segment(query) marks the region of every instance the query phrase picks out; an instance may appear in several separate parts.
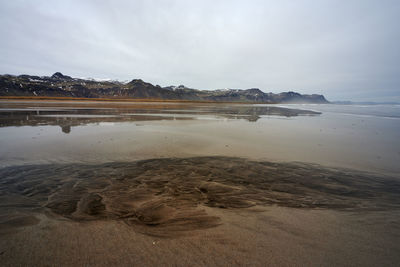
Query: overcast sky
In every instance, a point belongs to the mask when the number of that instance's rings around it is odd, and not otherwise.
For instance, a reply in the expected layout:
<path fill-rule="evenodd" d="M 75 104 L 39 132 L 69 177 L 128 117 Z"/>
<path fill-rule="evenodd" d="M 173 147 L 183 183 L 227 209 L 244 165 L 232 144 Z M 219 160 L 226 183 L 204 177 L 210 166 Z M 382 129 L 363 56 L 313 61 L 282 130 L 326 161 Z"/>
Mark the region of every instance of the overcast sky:
<path fill-rule="evenodd" d="M 183 84 L 192 88 L 205 89 L 228 88 L 250 88 L 257 87 L 266 92 L 297 91 L 301 93 L 322 93 L 330 100 L 353 100 L 400 101 L 400 1 L 362 0 L 267 1 L 216 1 L 161 1 L 140 0 L 120 1 L 82 1 L 0 0 L 0 73 L 50 75 L 57 71 L 75 77 L 111 78 L 122 80 L 137 78 L 163 86 Z"/>

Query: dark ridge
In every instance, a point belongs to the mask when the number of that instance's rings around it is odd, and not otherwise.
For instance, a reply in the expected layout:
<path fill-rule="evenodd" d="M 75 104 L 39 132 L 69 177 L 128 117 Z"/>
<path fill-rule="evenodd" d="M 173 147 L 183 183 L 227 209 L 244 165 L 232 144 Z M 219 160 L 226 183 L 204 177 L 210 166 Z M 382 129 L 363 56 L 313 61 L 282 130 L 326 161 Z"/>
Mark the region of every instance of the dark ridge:
<path fill-rule="evenodd" d="M 54 73 L 51 77 L 53 79 L 60 79 L 71 80 L 73 79 L 69 76 L 66 76 L 59 72 Z"/>
<path fill-rule="evenodd" d="M 321 95 L 304 95 L 292 92 L 287 92 L 278 94 L 266 93 L 257 88 L 246 89 L 208 90 L 200 90 L 192 89 L 182 85 L 176 87 L 174 86 L 162 87 L 145 82 L 140 79 L 134 79 L 127 83 L 123 83 L 116 81 L 99 81 L 79 79 L 64 75 L 60 72 L 56 72 L 50 77 L 42 77 L 26 75 L 15 76 L 9 75 L 0 75 L 0 96 L 28 96 L 69 97 L 92 98 L 121 98 L 144 99 L 179 100 L 202 101 L 233 102 L 268 103 L 330 103 Z"/>

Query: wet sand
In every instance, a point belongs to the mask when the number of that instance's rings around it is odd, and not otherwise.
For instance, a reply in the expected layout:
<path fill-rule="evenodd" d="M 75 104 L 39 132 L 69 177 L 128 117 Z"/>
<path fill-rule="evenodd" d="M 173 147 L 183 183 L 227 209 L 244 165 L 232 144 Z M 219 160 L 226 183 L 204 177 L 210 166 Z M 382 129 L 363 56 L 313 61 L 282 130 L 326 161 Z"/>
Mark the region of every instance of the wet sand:
<path fill-rule="evenodd" d="M 27 164 L 62 163 L 101 163 L 117 161 L 128 161 L 165 157 L 224 156 L 243 157 L 251 159 L 282 162 L 297 161 L 321 164 L 326 166 L 350 168 L 394 175 L 400 173 L 400 143 L 400 120 L 386 117 L 358 117 L 329 112 L 318 112 L 318 105 L 286 107 L 250 105 L 159 103 L 113 103 L 27 102 L 0 103 L 0 167 Z"/>
<path fill-rule="evenodd" d="M 98 165 L 62 164 L 9 167 L 0 170 L 1 217 L 0 230 L 5 238 L 1 244 L 1 258 L 6 265 L 45 265 L 50 262 L 56 265 L 106 265 L 110 264 L 127 265 L 133 264 L 148 265 L 211 265 L 297 265 L 344 264 L 393 266 L 399 259 L 400 229 L 397 224 L 400 210 L 400 181 L 392 177 L 377 177 L 370 174 L 298 163 L 277 163 L 254 161 L 239 158 L 217 157 L 156 159 L 127 163 L 111 163 Z"/>
<path fill-rule="evenodd" d="M 365 117 L 361 118 L 320 112 L 311 108 L 266 106 L 165 103 L 96 103 L 24 102 L 0 102 L 0 236 L 0 266 L 110 266 L 188 266 L 324 266 L 328 265 L 375 266 L 396 266 L 400 260 L 400 181 L 398 175 L 398 125 L 396 119 Z"/>
<path fill-rule="evenodd" d="M 4 235 L 0 241 L 2 266 L 116 266 L 206 266 L 338 266 L 397 266 L 399 260 L 398 233 L 391 233 L 398 221 L 394 221 L 393 212 L 367 213 L 362 215 L 328 210 L 311 210 L 269 207 L 265 211 L 255 213 L 244 210 L 236 211 L 220 209 L 213 209 L 213 215 L 219 217 L 224 223 L 217 227 L 191 232 L 187 235 L 176 238 L 162 238 L 145 235 L 132 231 L 131 227 L 120 221 L 92 221 L 83 223 L 64 220 L 54 220 L 44 215 L 39 224 L 27 227 L 12 235 Z"/>

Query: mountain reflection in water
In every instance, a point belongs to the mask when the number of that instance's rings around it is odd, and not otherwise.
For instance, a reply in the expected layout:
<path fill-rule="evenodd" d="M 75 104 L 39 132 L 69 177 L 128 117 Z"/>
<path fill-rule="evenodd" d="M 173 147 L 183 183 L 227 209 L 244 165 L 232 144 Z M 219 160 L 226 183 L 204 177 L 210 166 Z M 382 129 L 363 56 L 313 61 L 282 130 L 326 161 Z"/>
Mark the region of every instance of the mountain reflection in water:
<path fill-rule="evenodd" d="M 3 104 L 0 110 L 0 127 L 19 126 L 32 126 L 57 125 L 61 127 L 62 132 L 67 133 L 71 133 L 71 127 L 103 122 L 126 122 L 143 121 L 166 120 L 215 120 L 228 119 L 233 120 L 240 119 L 255 122 L 263 116 L 281 116 L 285 117 L 302 116 L 314 116 L 322 114 L 311 110 L 294 109 L 272 106 L 260 106 L 236 104 L 210 104 L 154 103 L 109 103 L 104 105 L 97 103 L 86 102 L 86 103 L 51 103 L 36 105 L 30 102 L 22 103 L 20 102 L 16 103 L 12 103 Z"/>

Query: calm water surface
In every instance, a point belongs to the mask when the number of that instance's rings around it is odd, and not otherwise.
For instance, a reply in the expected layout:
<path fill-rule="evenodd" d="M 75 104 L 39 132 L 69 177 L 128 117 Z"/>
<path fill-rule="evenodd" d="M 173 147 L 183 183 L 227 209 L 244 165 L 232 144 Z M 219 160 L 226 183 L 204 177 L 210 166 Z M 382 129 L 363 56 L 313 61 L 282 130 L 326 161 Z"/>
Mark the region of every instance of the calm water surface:
<path fill-rule="evenodd" d="M 97 163 L 167 157 L 207 156 L 213 155 L 245 157 L 258 160 L 287 161 L 297 161 L 321 164 L 326 166 L 343 167 L 391 175 L 400 173 L 400 105 L 376 105 L 372 106 L 350 105 L 267 105 L 152 103 L 86 102 L 44 102 L 2 101 L 0 105 L 0 166 L 47 163 Z"/>

